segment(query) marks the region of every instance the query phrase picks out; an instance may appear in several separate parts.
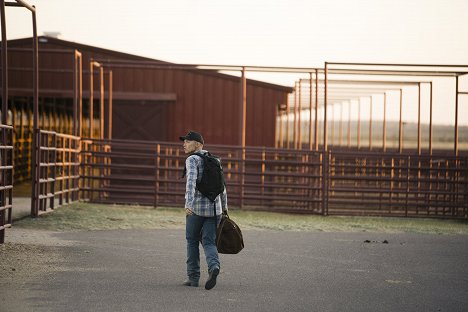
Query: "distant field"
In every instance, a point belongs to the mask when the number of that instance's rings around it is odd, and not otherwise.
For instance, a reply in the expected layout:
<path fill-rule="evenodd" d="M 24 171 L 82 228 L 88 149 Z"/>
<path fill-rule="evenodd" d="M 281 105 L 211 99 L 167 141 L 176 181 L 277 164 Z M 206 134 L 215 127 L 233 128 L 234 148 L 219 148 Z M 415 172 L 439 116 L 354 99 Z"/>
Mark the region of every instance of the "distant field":
<path fill-rule="evenodd" d="M 454 137 L 454 127 L 443 125 L 433 125 L 433 149 L 453 149 Z M 405 148 L 417 148 L 417 123 L 403 123 L 403 136 L 404 140 L 403 144 Z M 394 148 L 398 147 L 399 137 L 399 122 L 387 122 L 387 126 L 386 135 L 388 148 Z M 376 147 L 382 145 L 383 129 L 383 125 L 382 121 L 374 121 L 372 125 L 372 145 Z M 329 124 L 328 133 L 328 143 L 331 145 L 339 145 L 339 122 L 336 121 L 333 130 L 332 123 Z M 468 126 L 459 126 L 458 132 L 459 134 L 459 149 L 468 151 Z M 360 130 L 361 146 L 365 147 L 369 145 L 369 122 L 362 121 Z M 421 143 L 423 148 L 428 148 L 429 144 L 429 124 L 421 124 Z M 350 140 L 352 146 L 357 146 L 357 133 L 358 123 L 355 121 L 351 121 L 351 135 Z M 307 122 L 301 125 L 301 137 L 303 142 L 308 142 L 309 136 L 309 126 Z M 346 146 L 348 134 L 348 123 L 343 120 L 342 131 L 342 144 Z M 323 141 L 323 123 L 319 122 L 319 139 Z M 293 138 L 293 126 L 290 122 L 290 128 L 289 135 L 291 142 Z M 334 133 L 334 139 L 331 137 Z"/>

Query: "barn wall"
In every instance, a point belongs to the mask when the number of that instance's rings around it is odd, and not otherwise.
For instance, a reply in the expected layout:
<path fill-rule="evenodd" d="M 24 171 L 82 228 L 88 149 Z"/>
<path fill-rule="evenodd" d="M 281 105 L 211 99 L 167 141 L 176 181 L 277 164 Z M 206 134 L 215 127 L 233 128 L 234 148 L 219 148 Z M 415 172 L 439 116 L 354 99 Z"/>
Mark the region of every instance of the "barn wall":
<path fill-rule="evenodd" d="M 165 110 L 165 141 L 176 141 L 179 136 L 190 130 L 196 130 L 202 132 L 207 143 L 233 145 L 239 144 L 240 84 L 239 78 L 208 71 L 194 70 L 124 68 L 113 68 L 113 97 L 117 104 L 127 102 L 126 109 L 130 103 L 141 103 L 145 97 L 167 106 Z M 254 146 L 274 146 L 277 105 L 286 102 L 287 88 L 247 80 L 247 115 L 246 144 Z M 40 71 L 40 96 L 54 96 L 64 98 L 72 98 L 73 83 L 73 54 L 40 52 L 39 64 L 41 69 L 53 69 L 52 73 Z M 91 58 L 98 60 L 102 59 L 149 60 L 140 57 L 49 38 L 47 43 L 40 43 L 39 51 L 46 49 L 77 49 L 83 53 L 83 97 L 88 98 L 89 78 L 89 62 Z M 14 68 L 32 68 L 32 57 L 30 52 L 10 52 L 9 57 L 9 81 L 12 94 L 32 88 L 32 75 L 30 71 L 18 71 Z M 8 47 L 31 47 L 30 41 L 20 41 L 10 43 Z M 98 88 L 99 76 L 95 73 L 94 78 L 95 101 L 99 97 Z M 114 137 L 118 137 L 122 128 L 113 126 Z M 113 109 L 118 110 L 120 105 L 115 105 Z M 126 112 L 114 112 L 121 115 Z"/>

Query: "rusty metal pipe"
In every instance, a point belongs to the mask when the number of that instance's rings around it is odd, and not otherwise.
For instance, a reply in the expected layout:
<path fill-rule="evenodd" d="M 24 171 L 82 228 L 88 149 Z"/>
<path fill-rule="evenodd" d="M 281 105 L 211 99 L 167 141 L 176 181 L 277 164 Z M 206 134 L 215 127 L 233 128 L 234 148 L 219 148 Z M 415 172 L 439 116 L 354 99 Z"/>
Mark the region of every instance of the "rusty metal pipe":
<path fill-rule="evenodd" d="M 19 7 L 23 7 L 29 10 L 33 13 L 37 12 L 35 6 L 29 4 L 22 0 L 14 0 L 18 3 L 10 2 L 6 2 L 4 3 L 8 6 Z"/>
<path fill-rule="evenodd" d="M 77 56 L 75 52 L 74 58 L 73 75 L 73 112 L 72 133 L 73 135 L 77 135 L 77 121 L 78 101 L 78 76 L 77 78 L 78 72 Z"/>
<path fill-rule="evenodd" d="M 420 82 L 424 82 L 428 83 L 432 80 L 425 80 L 421 79 L 420 81 L 396 80 L 374 80 L 352 79 L 354 80 L 348 79 L 328 79 L 329 87 L 333 85 L 348 85 L 365 84 L 369 86 L 376 86 L 376 88 L 381 88 L 386 85 L 391 86 L 412 85 L 416 85 Z M 319 79 L 318 82 L 324 82 L 324 79 Z M 302 78 L 303 81 L 308 79 Z"/>
<path fill-rule="evenodd" d="M 324 112 L 323 131 L 323 150 L 326 152 L 328 150 L 327 143 L 327 115 L 328 95 L 328 64 L 329 63 L 325 62 L 325 69 L 324 76 L 325 74 L 325 79 L 324 84 L 325 82 L 324 95 Z"/>
<path fill-rule="evenodd" d="M 36 113 L 34 117 L 35 129 L 39 129 L 39 116 L 38 118 L 39 110 L 39 67 L 38 60 L 39 62 L 38 41 L 37 30 L 36 11 L 34 7 L 34 10 L 29 9 L 32 11 L 33 33 L 33 48 L 34 52 L 33 61 L 33 66 L 34 70 L 33 77 L 33 103 Z M 19 2 L 25 5 L 27 4 L 23 2 Z"/>
<path fill-rule="evenodd" d="M 432 151 L 433 147 L 432 145 L 433 135 L 433 86 L 431 81 L 430 84 L 430 112 L 429 131 L 429 155 L 432 155 Z"/>
<path fill-rule="evenodd" d="M 383 116 L 383 137 L 382 148 L 385 153 L 386 150 L 386 134 L 387 128 L 386 119 L 387 101 L 387 94 L 385 91 L 384 95 L 384 99 Z"/>
<path fill-rule="evenodd" d="M 240 98 L 241 102 L 240 117 L 240 132 L 241 154 L 241 160 L 242 158 L 241 167 L 240 191 L 239 200 L 239 205 L 242 210 L 244 203 L 245 179 L 245 170 L 246 166 L 245 165 L 246 155 L 245 151 L 246 143 L 246 113 L 247 109 L 246 105 L 246 82 L 245 69 L 243 66 L 241 73 Z"/>
<path fill-rule="evenodd" d="M 334 69 L 330 70 L 331 74 L 352 75 L 361 75 L 370 76 L 375 75 L 380 76 L 384 75 L 389 76 L 413 76 L 434 77 L 456 77 L 458 72 L 448 71 L 417 71 L 401 70 L 397 71 L 385 70 L 366 70 L 344 69 Z"/>
<path fill-rule="evenodd" d="M 2 65 L 2 115 L 1 120 L 3 125 L 7 125 L 8 97 L 8 72 L 7 49 L 7 42 L 6 25 L 5 2 L 4 0 L 0 0 L 0 11 L 1 23 L 2 49 L 1 47 L 2 53 L 1 61 Z"/>
<path fill-rule="evenodd" d="M 245 72 L 246 74 L 245 68 L 242 68 L 241 72 L 240 85 L 240 109 L 239 122 L 240 130 L 239 128 L 240 133 L 239 142 L 241 147 L 245 147 L 246 143 L 245 141 L 246 139 L 246 85 L 246 79 Z"/>
<path fill-rule="evenodd" d="M 298 109 L 297 102 L 297 82 L 295 82 L 294 92 L 294 96 L 293 119 L 293 146 L 296 150 L 297 148 L 297 107 Z"/>
<path fill-rule="evenodd" d="M 104 109 L 104 71 L 102 65 L 99 69 L 100 85 L 100 138 L 103 139 L 104 139 L 104 115 L 105 117 Z"/>
<path fill-rule="evenodd" d="M 286 140 L 285 142 L 286 148 L 290 149 L 289 131 L 289 126 L 290 128 L 289 121 L 290 108 L 289 101 L 289 97 L 287 97 L 286 106 L 286 113 L 285 111 L 286 119 L 285 136 Z"/>
<path fill-rule="evenodd" d="M 312 124 L 313 116 L 313 108 L 312 103 L 313 93 L 312 89 L 313 85 L 312 80 L 313 74 L 311 71 L 309 74 L 309 81 L 310 85 L 309 92 L 309 150 L 312 150 L 313 146 L 313 136 L 312 138 L 313 130 L 313 122 Z"/>
<path fill-rule="evenodd" d="M 322 71 L 323 69 L 314 67 L 310 68 L 304 67 L 286 67 L 264 66 L 236 65 L 227 65 L 205 64 L 173 64 L 169 63 L 163 64 L 159 61 L 121 60 L 116 60 L 98 59 L 99 62 L 105 64 L 112 64 L 111 67 L 118 66 L 149 66 L 162 68 L 185 69 L 211 69 L 215 70 L 236 71 L 240 71 L 244 69 L 251 72 L 270 72 L 297 73 L 308 73 L 315 70 Z"/>
<path fill-rule="evenodd" d="M 417 139 L 417 149 L 418 155 L 421 155 L 421 83 L 418 83 L 418 120 Z"/>
<path fill-rule="evenodd" d="M 370 111 L 369 128 L 369 148 L 371 151 L 372 147 L 372 116 L 373 118 L 372 114 L 373 98 L 372 96 L 369 97 L 370 101 Z"/>
<path fill-rule="evenodd" d="M 94 62 L 91 58 L 89 65 L 89 101 L 88 105 L 89 109 L 88 115 L 90 120 L 89 121 L 89 138 L 93 139 L 93 133 L 92 129 L 93 125 L 93 117 L 94 119 L 93 112 L 94 108 L 93 105 L 94 97 L 93 76 L 93 72 Z"/>
<path fill-rule="evenodd" d="M 93 138 L 94 110 L 94 73 L 93 68 L 95 67 L 99 69 L 99 75 L 100 83 L 99 87 L 100 93 L 100 113 L 101 111 L 100 120 L 100 132 L 101 132 L 100 136 L 102 136 L 103 127 L 101 121 L 104 117 L 102 113 L 102 110 L 104 106 L 104 85 L 103 70 L 103 66 L 98 62 L 90 58 L 89 69 L 89 119 L 90 117 L 89 124 L 89 138 Z"/>
<path fill-rule="evenodd" d="M 458 100 L 459 94 L 459 77 L 457 74 L 456 78 L 455 99 L 455 116 L 454 135 L 454 152 L 455 156 L 458 156 L 458 143 L 459 137 L 458 126 L 459 102 L 459 98 Z"/>
<path fill-rule="evenodd" d="M 79 74 L 78 81 L 79 85 L 78 100 L 78 104 L 79 112 L 78 117 L 79 115 L 78 126 L 78 130 L 77 134 L 81 139 L 82 135 L 82 129 L 83 121 L 82 123 L 83 115 L 83 65 L 83 58 L 80 52 L 79 57 Z"/>
<path fill-rule="evenodd" d="M 315 70 L 315 113 L 314 132 L 314 137 L 315 151 L 318 151 L 318 70 Z"/>
<path fill-rule="evenodd" d="M 403 149 L 403 132 L 402 113 L 402 109 L 403 95 L 403 91 L 401 88 L 400 90 L 399 115 L 399 148 L 398 146 L 399 153 L 402 153 Z"/>
<path fill-rule="evenodd" d="M 1 121 L 2 125 L 6 125 L 7 118 L 8 104 L 8 73 L 7 50 L 6 30 L 5 9 L 5 4 L 4 0 L 0 0 L 0 10 L 2 38 L 2 55 L 1 59 L 2 67 L 2 114 Z M 5 240 L 5 228 L 7 227 L 6 223 L 6 209 L 0 213 L 1 218 L 0 221 L 0 244 L 3 244 Z M 6 203 L 6 199 L 3 193 L 0 199 L 0 204 L 3 208 Z M 6 135 L 2 135 L 2 145 L 6 145 Z M 0 157 L 0 165 L 3 166 L 4 159 Z M 5 181 L 2 173 L 1 179 L 3 184 Z M 2 129 L 2 131 L 6 131 L 6 129 Z"/>
<path fill-rule="evenodd" d="M 462 68 L 468 68 L 468 65 L 461 65 L 439 64 L 416 64 L 388 63 L 372 63 L 346 62 L 328 62 L 328 64 L 333 65 L 347 65 L 356 66 L 354 65 L 361 66 L 383 66 L 404 67 L 436 67 L 453 68 L 457 67 Z"/>
<path fill-rule="evenodd" d="M 109 88 L 108 107 L 108 139 L 111 140 L 112 138 L 112 123 L 113 103 L 113 73 L 111 69 L 108 74 L 109 74 Z"/>
<path fill-rule="evenodd" d="M 298 83 L 298 89 L 299 87 L 298 94 L 298 115 L 297 124 L 298 128 L 297 135 L 297 147 L 298 149 L 302 149 L 302 135 L 301 126 L 302 128 L 301 121 L 302 105 L 302 101 L 301 96 L 302 98 L 302 91 L 301 93 L 302 85 L 300 80 Z"/>
<path fill-rule="evenodd" d="M 82 56 L 80 52 L 74 49 L 74 58 L 73 81 L 73 97 L 74 101 L 73 110 L 73 135 L 81 137 L 82 105 Z"/>

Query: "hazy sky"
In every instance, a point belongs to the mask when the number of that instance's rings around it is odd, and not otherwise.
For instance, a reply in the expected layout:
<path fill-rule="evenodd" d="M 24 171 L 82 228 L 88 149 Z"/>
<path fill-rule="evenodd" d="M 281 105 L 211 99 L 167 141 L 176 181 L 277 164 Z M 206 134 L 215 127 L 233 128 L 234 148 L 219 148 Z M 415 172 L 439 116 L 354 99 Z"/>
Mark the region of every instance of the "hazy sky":
<path fill-rule="evenodd" d="M 122 1 L 118 0 L 26 0 L 38 8 L 38 31 L 59 31 L 64 39 L 181 63 L 244 64 L 290 66 L 322 67 L 325 61 L 401 62 L 408 63 L 468 64 L 468 0 L 310 0 L 306 1 L 290 0 L 163 0 Z M 7 7 L 8 38 L 26 37 L 31 35 L 30 16 L 26 10 Z"/>
<path fill-rule="evenodd" d="M 261 0 L 148 0 L 132 1 L 110 0 L 25 0 L 37 7 L 38 34 L 48 31 L 59 31 L 62 39 L 178 63 L 322 67 L 326 61 L 451 64 L 468 64 L 468 0 Z M 28 37 L 32 34 L 30 12 L 24 9 L 7 7 L 7 26 L 9 39 Z"/>

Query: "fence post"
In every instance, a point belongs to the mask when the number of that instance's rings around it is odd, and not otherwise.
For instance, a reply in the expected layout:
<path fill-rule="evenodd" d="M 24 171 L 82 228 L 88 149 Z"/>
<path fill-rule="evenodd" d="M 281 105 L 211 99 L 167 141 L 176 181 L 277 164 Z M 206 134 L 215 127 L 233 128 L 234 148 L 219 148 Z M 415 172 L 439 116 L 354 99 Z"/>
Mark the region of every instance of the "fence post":
<path fill-rule="evenodd" d="M 244 194 L 245 190 L 244 189 L 245 179 L 245 175 L 246 163 L 245 165 L 246 159 L 246 154 L 245 147 L 241 147 L 241 155 L 240 174 L 240 196 L 239 201 L 240 205 L 240 209 L 242 209 L 244 205 Z"/>
<path fill-rule="evenodd" d="M 50 206 L 51 210 L 55 208 L 55 185 L 57 174 L 57 168 L 56 164 L 57 160 L 57 136 L 55 132 L 53 132 L 51 136 L 52 140 L 51 141 L 51 145 L 52 145 L 49 151 L 48 150 L 48 154 L 52 153 L 51 162 L 47 163 L 51 165 L 51 188 Z"/>
<path fill-rule="evenodd" d="M 159 172 L 160 166 L 160 144 L 157 144 L 156 150 L 155 167 L 155 190 L 154 203 L 154 207 L 157 208 L 159 204 L 159 180 L 160 176 Z"/>
<path fill-rule="evenodd" d="M 73 170 L 74 174 L 73 185 L 74 192 L 73 193 L 74 195 L 72 200 L 77 201 L 80 199 L 79 184 L 79 178 L 80 174 L 79 172 L 79 168 L 81 164 L 81 137 L 77 138 L 79 139 L 73 140 L 74 151 L 75 150 L 73 153 L 74 165 Z"/>
<path fill-rule="evenodd" d="M 104 189 L 105 185 L 104 176 L 106 175 L 104 174 L 105 156 L 104 154 L 105 150 L 104 141 L 102 131 L 103 133 L 103 126 L 101 129 L 101 136 L 100 143 L 98 148 L 98 152 L 97 163 L 99 167 L 99 190 L 100 188 L 99 195 L 99 201 L 103 202 L 102 201 L 105 197 Z"/>
<path fill-rule="evenodd" d="M 328 151 L 324 151 L 322 155 L 322 208 L 322 215 L 325 215 L 324 216 L 328 215 L 328 194 L 329 172 L 329 159 L 330 152 Z"/>
<path fill-rule="evenodd" d="M 6 221 L 6 215 L 7 211 L 6 207 L 5 190 L 0 190 L 0 206 L 5 208 L 0 211 L 0 244 L 3 244 L 5 240 L 5 230 L 7 222 Z M 6 147 L 6 128 L 0 128 L 1 133 L 1 145 Z M 6 153 L 2 148 L 0 151 L 0 166 L 3 167 L 3 163 L 7 164 L 6 157 Z M 1 185 L 3 188 L 6 184 L 5 173 L 5 169 L 1 168 L 0 171 L 0 179 Z M 11 209 L 10 214 L 11 216 Z"/>
<path fill-rule="evenodd" d="M 33 129 L 33 140 L 32 151 L 33 155 L 32 156 L 33 161 L 32 162 L 32 180 L 31 213 L 31 217 L 37 217 L 39 214 L 39 191 L 40 169 L 40 161 L 41 157 L 39 148 L 41 144 L 40 131 L 39 129 Z"/>
<path fill-rule="evenodd" d="M 405 217 L 409 216 L 408 215 L 408 203 L 410 188 L 410 161 L 411 156 L 409 154 L 407 157 L 407 185 L 406 189 L 405 206 Z"/>
<path fill-rule="evenodd" d="M 458 184 L 459 164 L 458 157 L 455 157 L 454 162 L 454 167 L 453 165 L 454 170 L 452 175 L 453 179 L 453 188 L 452 186 L 453 197 L 452 204 L 453 202 L 452 211 L 452 217 L 456 217 L 458 213 L 458 205 L 459 183 Z"/>

